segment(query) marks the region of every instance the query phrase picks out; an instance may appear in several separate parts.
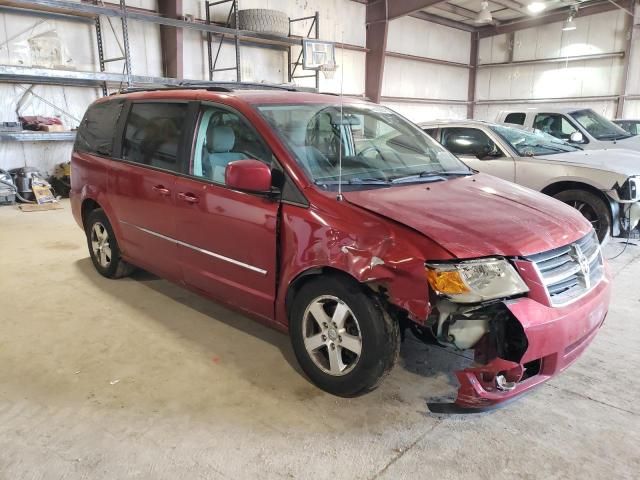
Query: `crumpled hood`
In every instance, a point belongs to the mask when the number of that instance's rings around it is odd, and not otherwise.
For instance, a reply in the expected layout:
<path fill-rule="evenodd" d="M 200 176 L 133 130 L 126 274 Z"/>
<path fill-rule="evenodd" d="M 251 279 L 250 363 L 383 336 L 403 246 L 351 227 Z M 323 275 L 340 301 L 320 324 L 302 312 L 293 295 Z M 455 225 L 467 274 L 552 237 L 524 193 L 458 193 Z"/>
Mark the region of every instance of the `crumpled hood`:
<path fill-rule="evenodd" d="M 495 255 L 514 256 L 528 255 L 556 248 L 570 243 L 585 235 L 591 230 L 591 226 L 581 214 L 569 206 L 540 193 L 485 174 L 478 174 L 434 183 L 423 183 L 358 191 L 345 192 L 344 196 L 349 202 L 405 225 L 425 235 L 459 258 L 469 258 Z"/>
<path fill-rule="evenodd" d="M 627 176 L 640 175 L 640 152 L 621 148 L 622 149 L 602 149 L 578 151 L 540 156 L 534 158 L 545 161 L 561 161 L 572 164 L 590 167 L 617 173 Z"/>

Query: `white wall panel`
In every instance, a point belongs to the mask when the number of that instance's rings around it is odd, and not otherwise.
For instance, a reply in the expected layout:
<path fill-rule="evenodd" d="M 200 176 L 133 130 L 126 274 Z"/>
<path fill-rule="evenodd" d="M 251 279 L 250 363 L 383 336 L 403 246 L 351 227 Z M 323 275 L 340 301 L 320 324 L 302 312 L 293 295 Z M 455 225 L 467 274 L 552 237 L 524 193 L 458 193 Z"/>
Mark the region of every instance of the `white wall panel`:
<path fill-rule="evenodd" d="M 385 68 L 382 91 L 382 96 L 458 100 L 466 100 L 469 73 L 467 69 L 458 67 L 426 63 L 418 61 L 387 57 L 385 63 Z"/>
<path fill-rule="evenodd" d="M 468 64 L 470 57 L 470 33 L 448 27 L 435 24 L 411 17 L 403 17 L 389 22 L 387 46 L 388 51 L 455 62 Z"/>
<path fill-rule="evenodd" d="M 624 113 L 623 117 L 630 119 L 640 119 L 640 100 L 634 100 L 628 99 L 625 103 L 624 109 Z"/>
<path fill-rule="evenodd" d="M 478 54 L 478 64 L 507 62 L 509 58 L 510 47 L 507 35 L 502 35 L 493 36 L 480 39 Z"/>
<path fill-rule="evenodd" d="M 466 105 L 436 105 L 416 103 L 394 102 L 382 102 L 382 104 L 404 116 L 410 120 L 416 123 L 441 119 L 462 119 L 466 118 Z"/>
<path fill-rule="evenodd" d="M 564 97 L 614 96 L 620 93 L 622 87 L 623 59 L 617 57 L 604 59 L 502 67 L 490 67 L 479 70 L 476 86 L 476 100 L 538 99 Z M 561 22 L 515 32 L 513 57 L 514 61 L 523 61 L 571 56 L 619 52 L 625 49 L 627 19 L 623 11 L 613 11 L 576 19 L 576 31 L 563 31 Z M 497 36 L 480 40 L 480 63 L 505 62 L 505 42 Z M 630 90 L 640 83 L 640 48 L 634 48 L 629 75 Z M 499 110 L 513 105 L 479 105 L 475 111 L 476 118 L 493 119 Z M 615 114 L 615 102 L 588 102 L 588 105 L 610 116 Z"/>

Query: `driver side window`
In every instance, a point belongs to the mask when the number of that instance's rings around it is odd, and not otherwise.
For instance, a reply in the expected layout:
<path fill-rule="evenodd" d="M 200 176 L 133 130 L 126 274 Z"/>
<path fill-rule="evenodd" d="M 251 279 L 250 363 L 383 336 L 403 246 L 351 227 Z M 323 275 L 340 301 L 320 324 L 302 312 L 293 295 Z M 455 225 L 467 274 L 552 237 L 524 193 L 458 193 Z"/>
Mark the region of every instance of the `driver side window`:
<path fill-rule="evenodd" d="M 442 138 L 441 142 L 444 147 L 452 153 L 456 155 L 467 156 L 474 156 L 482 160 L 503 157 L 503 153 L 493 140 L 490 139 L 486 133 L 479 129 L 474 128 L 453 127 L 442 129 Z"/>
<path fill-rule="evenodd" d="M 200 113 L 193 159 L 190 173 L 197 177 L 205 178 L 224 185 L 226 166 L 233 161 L 247 159 L 257 159 L 271 166 L 272 162 L 272 154 L 254 129 L 250 127 L 244 119 L 237 114 L 226 109 L 213 107 L 203 107 Z"/>
<path fill-rule="evenodd" d="M 555 114 L 545 113 L 543 114 L 538 114 L 535 118 L 533 126 L 534 128 L 563 140 L 570 140 L 571 134 L 578 131 L 562 114 Z"/>

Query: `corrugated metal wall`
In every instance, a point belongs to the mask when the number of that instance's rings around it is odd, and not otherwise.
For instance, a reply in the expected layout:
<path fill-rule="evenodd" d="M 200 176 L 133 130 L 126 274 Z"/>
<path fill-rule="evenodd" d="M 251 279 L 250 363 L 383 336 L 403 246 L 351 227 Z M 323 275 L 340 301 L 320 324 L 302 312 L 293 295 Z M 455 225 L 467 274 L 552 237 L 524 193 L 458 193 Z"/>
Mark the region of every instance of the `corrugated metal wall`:
<path fill-rule="evenodd" d="M 487 67 L 478 69 L 476 89 L 476 100 L 481 103 L 475 107 L 475 117 L 479 119 L 494 120 L 500 110 L 526 106 L 518 103 L 495 103 L 482 105 L 483 101 L 495 102 L 499 100 L 613 96 L 621 93 L 623 78 L 623 57 L 529 65 Z M 563 31 L 561 22 L 515 32 L 512 53 L 507 34 L 481 39 L 479 46 L 479 64 L 507 62 L 511 54 L 513 61 L 526 61 L 585 55 L 624 52 L 628 31 L 627 14 L 619 10 L 575 19 L 576 31 Z M 609 117 L 614 117 L 616 109 L 616 100 L 606 100 L 554 102 L 553 105 L 578 105 L 592 108 Z M 637 81 L 630 83 L 631 88 L 638 85 Z"/>
<path fill-rule="evenodd" d="M 386 57 L 382 93 L 382 97 L 400 97 L 457 100 L 467 101 L 469 70 L 463 67 L 436 64 L 402 58 Z M 389 22 L 387 50 L 392 52 L 453 62 L 468 64 L 470 57 L 470 33 L 448 27 L 435 24 L 411 17 L 404 17 Z M 400 101 L 383 101 L 384 104 L 415 121 L 424 121 L 439 118 L 465 118 L 467 106 L 458 104 L 428 104 L 404 100 Z"/>

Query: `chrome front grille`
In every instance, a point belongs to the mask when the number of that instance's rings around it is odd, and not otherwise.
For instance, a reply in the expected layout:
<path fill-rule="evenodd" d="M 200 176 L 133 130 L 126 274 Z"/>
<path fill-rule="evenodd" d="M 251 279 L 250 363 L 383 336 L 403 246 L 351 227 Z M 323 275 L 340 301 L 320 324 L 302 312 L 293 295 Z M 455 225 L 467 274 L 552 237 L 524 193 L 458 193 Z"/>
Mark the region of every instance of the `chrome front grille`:
<path fill-rule="evenodd" d="M 595 232 L 591 232 L 584 237 L 569 245 L 545 252 L 526 257 L 535 264 L 547 291 L 551 305 L 556 306 L 568 303 L 584 295 L 599 283 L 604 275 L 604 266 L 600 246 Z"/>

